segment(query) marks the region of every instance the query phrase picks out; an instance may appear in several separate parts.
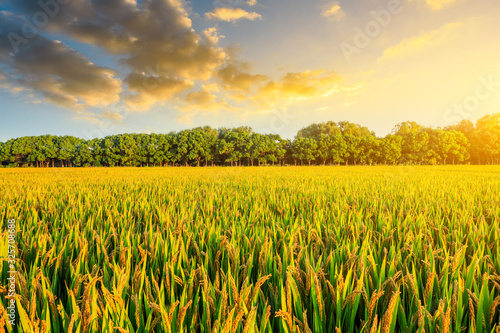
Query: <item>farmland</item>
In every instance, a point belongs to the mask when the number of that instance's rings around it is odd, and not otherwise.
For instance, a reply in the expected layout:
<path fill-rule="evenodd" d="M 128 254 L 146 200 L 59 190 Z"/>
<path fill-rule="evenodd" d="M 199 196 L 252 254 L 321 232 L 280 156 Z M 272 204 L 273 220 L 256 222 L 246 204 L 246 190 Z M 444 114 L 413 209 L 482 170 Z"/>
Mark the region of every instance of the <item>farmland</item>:
<path fill-rule="evenodd" d="M 140 168 L 106 168 L 0 169 L 0 215 L 2 219 L 2 245 L 6 244 L 8 219 L 16 220 L 17 270 L 16 278 L 18 326 L 6 325 L 8 263 L 3 261 L 0 330 L 32 332 L 418 332 L 500 332 L 500 166 L 395 166 L 391 167 Z M 7 258 L 7 246 L 2 246 L 2 258 Z"/>

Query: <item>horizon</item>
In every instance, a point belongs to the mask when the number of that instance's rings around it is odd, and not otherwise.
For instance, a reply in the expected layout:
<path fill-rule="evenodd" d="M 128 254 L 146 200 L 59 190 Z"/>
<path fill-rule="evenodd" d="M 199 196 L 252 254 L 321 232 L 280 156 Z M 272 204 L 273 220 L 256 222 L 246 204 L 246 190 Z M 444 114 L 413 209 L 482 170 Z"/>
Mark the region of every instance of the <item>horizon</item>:
<path fill-rule="evenodd" d="M 203 126 L 215 128 L 248 126 L 258 133 L 276 134 L 291 140 L 299 130 L 313 123 L 344 120 L 369 128 L 379 137 L 389 134 L 398 123 L 414 121 L 425 127 L 442 128 L 466 119 L 474 122 L 485 115 L 500 112 L 500 68 L 497 63 L 500 49 L 495 32 L 499 3 L 495 1 L 448 0 L 328 1 L 320 0 L 313 2 L 290 1 L 218 0 L 211 2 L 174 0 L 164 1 L 117 0 L 110 4 L 83 0 L 46 0 L 38 2 L 8 0 L 0 6 L 0 142 L 24 136 L 67 135 L 89 139 L 125 133 L 170 133 Z"/>

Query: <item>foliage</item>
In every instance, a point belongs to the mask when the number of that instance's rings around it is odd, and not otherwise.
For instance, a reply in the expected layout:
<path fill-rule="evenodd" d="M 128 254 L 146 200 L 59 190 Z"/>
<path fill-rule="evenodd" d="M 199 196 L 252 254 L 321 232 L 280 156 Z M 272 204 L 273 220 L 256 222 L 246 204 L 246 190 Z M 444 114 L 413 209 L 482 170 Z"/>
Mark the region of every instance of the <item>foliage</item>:
<path fill-rule="evenodd" d="M 60 137 L 47 135 L 36 137 L 23 137 L 0 143 L 0 165 L 7 166 L 65 167 L 72 166 L 186 166 L 230 165 L 235 166 L 290 165 L 304 164 L 311 165 L 341 164 L 352 165 L 387 165 L 402 164 L 406 165 L 465 164 L 500 164 L 500 113 L 480 118 L 475 125 L 468 120 L 443 129 L 428 128 L 413 122 L 404 122 L 397 125 L 391 134 L 381 139 L 365 127 L 345 121 L 314 124 L 300 130 L 293 141 L 285 140 L 276 134 L 260 134 L 247 127 L 213 129 L 209 127 L 201 127 L 170 134 L 123 134 L 85 141 L 71 136 Z"/>

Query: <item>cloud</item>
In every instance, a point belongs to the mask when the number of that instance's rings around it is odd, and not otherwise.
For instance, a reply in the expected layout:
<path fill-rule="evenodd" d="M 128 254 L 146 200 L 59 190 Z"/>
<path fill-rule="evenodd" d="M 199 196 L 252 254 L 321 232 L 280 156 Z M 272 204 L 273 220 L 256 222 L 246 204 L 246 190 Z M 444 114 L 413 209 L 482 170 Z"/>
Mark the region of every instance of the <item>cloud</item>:
<path fill-rule="evenodd" d="M 427 4 L 434 10 L 440 10 L 447 6 L 457 1 L 455 0 L 426 0 Z"/>
<path fill-rule="evenodd" d="M 40 35 L 33 36 L 29 41 L 25 41 L 16 50 L 10 42 L 13 36 L 23 36 L 22 28 L 14 15 L 3 11 L 0 15 L 0 61 L 7 68 L 4 72 L 11 84 L 33 90 L 41 94 L 46 101 L 71 109 L 80 109 L 90 106 L 104 106 L 118 101 L 121 90 L 121 81 L 115 77 L 115 72 L 108 68 L 95 65 L 88 59 L 66 45 L 56 40 L 51 40 Z"/>
<path fill-rule="evenodd" d="M 59 5 L 56 15 L 50 18 L 43 31 L 65 35 L 81 43 L 89 44 L 120 58 L 131 90 L 122 93 L 129 105 L 134 105 L 134 109 L 143 109 L 172 98 L 172 90 L 178 94 L 191 87 L 186 81 L 209 79 L 217 68 L 224 64 L 226 56 L 224 49 L 217 45 L 220 37 L 214 27 L 198 33 L 194 30 L 184 0 L 147 0 L 140 2 L 128 0 L 81 0 L 68 2 L 64 5 Z M 66 105 L 74 105 L 82 96 L 89 105 L 98 100 L 108 102 L 111 96 L 115 100 L 116 93 L 111 94 L 97 82 L 96 89 L 89 89 L 89 95 L 78 90 L 79 96 L 61 79 L 56 92 L 48 97 L 51 101 Z M 18 25 L 23 22 L 20 17 L 31 18 L 35 13 L 40 12 L 40 5 L 36 2 L 25 0 L 7 0 L 7 4 L 21 16 L 16 20 Z M 164 81 L 154 89 L 146 92 L 144 96 L 138 96 L 135 78 L 142 75 L 159 76 Z M 88 64 L 80 67 L 81 72 L 98 73 L 104 78 L 111 78 L 112 72 L 103 72 L 103 67 Z M 27 84 L 34 85 L 32 78 L 27 76 L 23 79 Z M 33 63 L 38 62 L 37 56 L 33 52 Z M 27 47 L 32 48 L 33 40 L 29 40 Z M 75 52 L 70 56 L 83 58 Z M 48 73 L 58 68 L 46 68 Z M 55 83 L 52 81 L 46 81 L 42 83 Z M 5 58 L 9 58 L 9 54 L 4 54 Z M 9 61 L 1 58 L 0 62 Z"/>
<path fill-rule="evenodd" d="M 257 0 L 215 0 L 214 2 L 214 6 L 217 7 L 236 7 L 247 6 L 252 7 L 258 4 Z"/>
<path fill-rule="evenodd" d="M 117 112 L 105 111 L 101 113 L 101 118 L 109 120 L 116 123 L 121 123 L 123 120 L 123 115 Z"/>
<path fill-rule="evenodd" d="M 209 19 L 225 21 L 226 22 L 234 22 L 243 19 L 253 20 L 260 19 L 263 17 L 261 15 L 255 12 L 248 12 L 243 9 L 239 8 L 232 8 L 220 7 L 215 9 L 211 12 L 205 14 L 205 17 Z"/>
<path fill-rule="evenodd" d="M 397 44 L 386 49 L 383 54 L 382 60 L 385 60 L 396 57 L 401 57 L 415 54 L 431 47 L 441 45 L 445 40 L 456 37 L 456 32 L 465 24 L 462 22 L 455 22 L 444 25 L 438 29 L 425 32 L 415 37 L 409 38 L 400 42 Z"/>
<path fill-rule="evenodd" d="M 250 93 L 253 87 L 268 80 L 268 76 L 256 74 L 251 74 L 243 71 L 241 67 L 233 63 L 227 65 L 220 69 L 217 73 L 217 77 L 221 82 L 225 90 L 239 91 L 243 92 Z"/>
<path fill-rule="evenodd" d="M 131 73 L 125 80 L 129 88 L 132 93 L 126 96 L 125 101 L 132 111 L 146 111 L 152 106 L 159 102 L 167 100 L 192 88 L 194 85 L 193 81 L 182 79 L 173 79 L 166 76 L 160 76 L 148 75 L 144 73 Z"/>
<path fill-rule="evenodd" d="M 276 81 L 269 81 L 263 86 L 259 88 L 257 93 L 251 99 L 262 108 L 272 108 L 281 105 L 288 105 L 297 101 L 315 99 L 322 97 L 326 97 L 331 95 L 339 90 L 339 78 L 336 73 L 323 70 L 309 71 L 292 73 L 288 73 L 280 79 Z"/>
<path fill-rule="evenodd" d="M 189 10 L 184 0 L 86 0 L 70 1 L 58 7 L 57 12 L 38 33 L 19 44 L 19 50 L 14 50 L 7 37 L 8 33 L 14 31 L 23 37 L 22 25 L 41 9 L 38 2 L 23 0 L 6 0 L 8 5 L 16 14 L 0 12 L 0 36 L 0 59 L 4 79 L 0 81 L 43 96 L 44 100 L 76 111 L 78 118 L 98 123 L 108 119 L 119 123 L 123 119 L 120 114 L 108 110 L 111 104 L 123 105 L 133 111 L 146 111 L 155 105 L 161 105 L 170 102 L 186 113 L 202 111 L 234 110 L 241 105 L 264 109 L 287 105 L 295 101 L 319 98 L 334 93 L 339 79 L 335 73 L 324 71 L 307 71 L 287 74 L 276 80 L 258 73 L 250 73 L 248 64 L 239 62 L 231 53 L 231 48 L 225 49 L 218 45 L 221 38 L 216 28 L 209 28 L 199 32 L 195 31 L 188 14 Z M 74 42 L 88 44 L 98 51 L 110 55 L 118 62 L 119 74 L 110 68 L 93 63 L 85 56 L 63 43 L 50 38 L 55 35 L 62 36 Z M 207 18 L 232 22 L 242 19 L 255 20 L 261 18 L 260 14 L 237 8 L 227 8 L 232 1 L 228 1 L 225 6 L 206 14 Z M 236 0 L 240 6 L 255 6 L 258 2 L 251 0 Z M 95 113 L 87 113 L 88 107 L 97 107 L 106 110 Z M 194 86 L 203 86 L 200 91 L 192 91 Z"/>
<path fill-rule="evenodd" d="M 330 3 L 326 6 L 324 8 L 321 14 L 321 15 L 330 19 L 334 21 L 338 21 L 342 20 L 345 16 L 345 13 L 339 3 L 335 1 Z"/>
<path fill-rule="evenodd" d="M 199 91 L 195 92 L 191 92 L 185 96 L 184 100 L 185 104 L 182 109 L 185 111 L 207 111 L 216 112 L 222 110 L 230 110 L 235 109 L 224 101 L 219 99 L 216 95 L 212 93 L 213 87 L 203 87 L 203 89 Z"/>

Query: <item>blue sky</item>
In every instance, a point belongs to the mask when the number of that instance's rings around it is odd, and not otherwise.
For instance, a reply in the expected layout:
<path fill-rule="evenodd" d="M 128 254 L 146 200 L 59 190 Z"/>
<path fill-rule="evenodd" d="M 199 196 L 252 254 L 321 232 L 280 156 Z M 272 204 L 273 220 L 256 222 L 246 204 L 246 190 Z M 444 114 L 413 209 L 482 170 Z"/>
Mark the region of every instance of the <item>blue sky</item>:
<path fill-rule="evenodd" d="M 500 9 L 500 2 L 492 0 L 362 0 L 358 1 L 238 0 L 201 1 L 163 0 L 44 0 L 45 8 L 36 2 L 24 0 L 7 0 L 0 7 L 0 141 L 25 135 L 64 134 L 87 138 L 123 133 L 153 132 L 162 133 L 207 125 L 214 127 L 250 126 L 257 132 L 274 132 L 291 139 L 300 128 L 313 122 L 349 120 L 367 126 L 379 135 L 386 135 L 399 121 L 414 120 L 428 126 L 446 126 L 464 119 L 477 119 L 486 114 L 500 112 L 500 49 L 497 14 Z M 36 25 L 37 34 L 27 34 L 26 21 Z"/>

